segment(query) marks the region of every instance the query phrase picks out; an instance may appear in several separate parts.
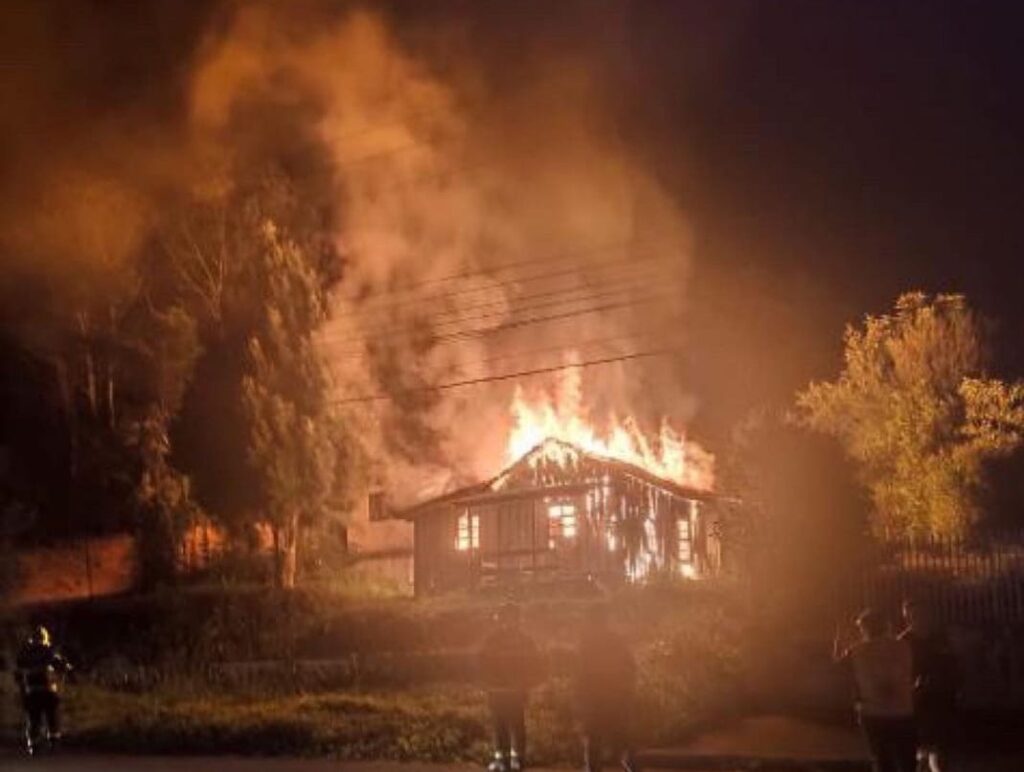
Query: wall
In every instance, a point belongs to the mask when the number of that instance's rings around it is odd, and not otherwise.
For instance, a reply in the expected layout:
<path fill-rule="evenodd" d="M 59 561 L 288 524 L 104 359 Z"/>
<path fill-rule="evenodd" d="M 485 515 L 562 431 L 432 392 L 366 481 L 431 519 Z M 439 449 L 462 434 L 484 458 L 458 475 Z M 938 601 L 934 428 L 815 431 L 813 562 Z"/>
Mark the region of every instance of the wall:
<path fill-rule="evenodd" d="M 131 590 L 136 574 L 136 553 L 134 539 L 126 534 L 82 540 L 72 544 L 23 550 L 19 556 L 19 581 L 9 602 L 13 605 L 23 605 L 117 594 Z"/>
<path fill-rule="evenodd" d="M 409 521 L 390 519 L 370 520 L 369 500 L 354 511 L 347 528 L 348 549 L 356 560 L 352 570 L 362 578 L 395 584 L 402 592 L 413 592 L 413 526 Z"/>

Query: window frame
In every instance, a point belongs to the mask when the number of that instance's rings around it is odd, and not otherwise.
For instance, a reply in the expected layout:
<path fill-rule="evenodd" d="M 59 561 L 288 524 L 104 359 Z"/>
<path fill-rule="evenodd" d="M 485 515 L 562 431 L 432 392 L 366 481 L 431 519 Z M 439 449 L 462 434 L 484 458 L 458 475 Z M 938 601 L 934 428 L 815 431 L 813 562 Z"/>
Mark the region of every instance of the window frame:
<path fill-rule="evenodd" d="M 467 507 L 462 509 L 456 517 L 455 526 L 454 546 L 456 551 L 461 553 L 477 551 L 480 549 L 480 514 Z"/>
<path fill-rule="evenodd" d="M 561 499 L 545 500 L 546 519 L 548 524 L 547 533 L 547 546 L 549 550 L 554 550 L 561 546 L 565 546 L 576 541 L 579 535 L 579 506 L 574 499 Z"/>
<path fill-rule="evenodd" d="M 681 565 L 694 565 L 692 516 L 694 507 L 690 501 L 689 511 L 684 514 L 679 514 L 676 519 L 676 560 Z"/>

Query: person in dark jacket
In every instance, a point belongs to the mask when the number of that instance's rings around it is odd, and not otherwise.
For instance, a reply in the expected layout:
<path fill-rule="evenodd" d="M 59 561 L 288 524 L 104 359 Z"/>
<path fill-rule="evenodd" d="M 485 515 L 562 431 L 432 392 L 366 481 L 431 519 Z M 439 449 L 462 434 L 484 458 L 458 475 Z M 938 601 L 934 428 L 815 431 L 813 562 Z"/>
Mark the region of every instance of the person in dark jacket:
<path fill-rule="evenodd" d="M 957 664 L 946 633 L 935 623 L 925 607 L 908 599 L 903 605 L 903 615 L 906 627 L 899 637 L 911 645 L 914 677 L 914 711 L 917 730 L 919 761 L 926 763 L 929 772 L 941 772 L 950 742 L 954 739 L 956 723 Z"/>
<path fill-rule="evenodd" d="M 35 752 L 43 735 L 43 721 L 46 725 L 46 738 L 51 745 L 59 742 L 61 735 L 60 712 L 60 689 L 62 677 L 70 671 L 70 665 L 52 644 L 50 635 L 46 627 L 38 626 L 18 652 L 14 674 L 26 718 L 25 738 L 27 751 L 31 754 Z"/>
<path fill-rule="evenodd" d="M 913 704 L 913 671 L 912 652 L 909 644 L 891 635 L 886 619 L 876 611 L 867 609 L 856 618 L 860 639 L 847 645 L 838 628 L 833 645 L 833 656 L 836 661 L 849 664 L 856 688 L 858 717 L 877 772 L 916 772 L 916 740 Z"/>
<path fill-rule="evenodd" d="M 589 610 L 581 632 L 575 665 L 574 683 L 577 708 L 583 736 L 584 768 L 586 772 L 595 772 L 603 767 L 605 752 L 627 772 L 635 770 L 629 731 L 629 721 L 634 695 L 636 671 L 634 658 L 623 637 L 609 628 L 607 608 L 603 605 L 596 605 Z"/>
<path fill-rule="evenodd" d="M 489 769 L 493 772 L 519 772 L 525 765 L 526 749 L 525 710 L 529 691 L 540 679 L 540 658 L 535 643 L 521 628 L 520 610 L 515 604 L 506 604 L 497 612 L 495 628 L 484 640 L 479 653 L 480 674 L 487 693 L 492 720 L 495 751 Z"/>

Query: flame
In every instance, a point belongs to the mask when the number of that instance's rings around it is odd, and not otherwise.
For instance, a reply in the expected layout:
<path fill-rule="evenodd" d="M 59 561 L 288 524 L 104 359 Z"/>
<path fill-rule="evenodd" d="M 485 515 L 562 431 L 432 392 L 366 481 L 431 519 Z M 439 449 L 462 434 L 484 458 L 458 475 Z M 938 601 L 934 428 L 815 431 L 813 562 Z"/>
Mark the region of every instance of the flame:
<path fill-rule="evenodd" d="M 640 467 L 654 475 L 694 489 L 711 490 L 714 483 L 714 457 L 675 428 L 667 418 L 663 419 L 656 437 L 651 439 L 644 435 L 636 420 L 631 415 L 621 419 L 613 413 L 604 432 L 599 430 L 591 423 L 583 404 L 579 370 L 568 370 L 561 374 L 555 396 L 547 393 L 528 396 L 521 386 L 516 386 L 511 406 L 512 424 L 506 448 L 507 464 L 513 463 L 547 440 L 554 439 L 568 443 L 589 454 L 617 460 Z"/>

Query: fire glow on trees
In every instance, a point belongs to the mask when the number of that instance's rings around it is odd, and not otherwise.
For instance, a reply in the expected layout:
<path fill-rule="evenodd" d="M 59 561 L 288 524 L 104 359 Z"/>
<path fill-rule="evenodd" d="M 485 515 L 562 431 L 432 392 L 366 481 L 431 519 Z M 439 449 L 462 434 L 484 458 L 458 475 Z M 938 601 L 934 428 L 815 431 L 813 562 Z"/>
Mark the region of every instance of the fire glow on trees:
<path fill-rule="evenodd" d="M 554 397 L 546 393 L 528 394 L 520 384 L 516 386 L 511 406 L 512 423 L 506 448 L 506 464 L 512 464 L 538 446 L 544 445 L 549 455 L 558 453 L 562 445 L 545 441 L 558 440 L 590 454 L 620 461 L 639 467 L 656 476 L 683 486 L 700 490 L 711 490 L 714 483 L 714 456 L 694 442 L 690 441 L 665 418 L 654 440 L 647 438 L 632 415 L 621 419 L 612 413 L 604 431 L 600 430 L 590 421 L 584 406 L 579 370 L 567 370 L 561 373 Z M 545 460 L 558 462 L 557 457 Z"/>

